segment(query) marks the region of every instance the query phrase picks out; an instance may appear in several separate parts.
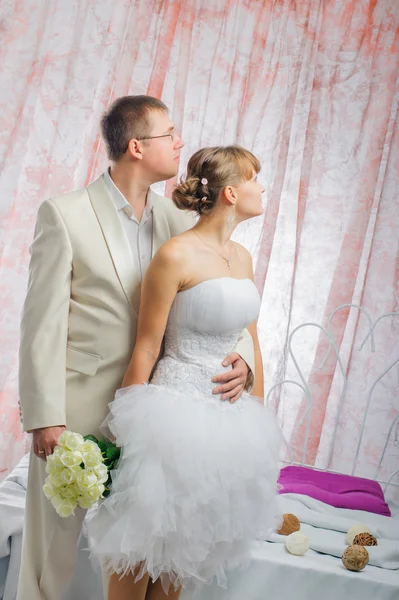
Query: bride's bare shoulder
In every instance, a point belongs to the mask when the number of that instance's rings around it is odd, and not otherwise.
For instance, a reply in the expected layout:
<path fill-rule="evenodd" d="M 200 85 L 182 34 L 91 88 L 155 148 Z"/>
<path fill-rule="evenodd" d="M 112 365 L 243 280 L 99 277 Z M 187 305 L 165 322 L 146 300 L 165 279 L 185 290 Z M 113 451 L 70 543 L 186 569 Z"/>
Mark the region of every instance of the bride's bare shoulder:
<path fill-rule="evenodd" d="M 252 257 L 250 253 L 244 246 L 237 242 L 231 241 L 232 246 L 236 255 L 245 268 L 249 277 L 253 271 L 253 266 Z"/>
<path fill-rule="evenodd" d="M 235 251 L 240 258 L 247 261 L 250 260 L 252 261 L 252 258 L 250 252 L 241 244 L 232 240 L 231 240 L 230 244 L 231 243 Z"/>

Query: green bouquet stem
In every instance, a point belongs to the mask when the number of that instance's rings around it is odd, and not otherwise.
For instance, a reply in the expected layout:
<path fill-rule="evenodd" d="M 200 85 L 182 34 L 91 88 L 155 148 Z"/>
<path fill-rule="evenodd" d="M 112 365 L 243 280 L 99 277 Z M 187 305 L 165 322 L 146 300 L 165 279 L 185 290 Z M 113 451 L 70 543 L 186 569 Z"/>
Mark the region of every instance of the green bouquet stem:
<path fill-rule="evenodd" d="M 85 441 L 89 440 L 95 443 L 99 448 L 103 457 L 103 462 L 107 469 L 108 473 L 108 478 L 104 485 L 105 485 L 105 489 L 103 493 L 103 497 L 109 496 L 112 482 L 111 472 L 115 469 L 119 460 L 121 451 L 120 447 L 117 447 L 116 444 L 104 438 L 98 439 L 93 435 L 87 435 L 83 436 Z"/>

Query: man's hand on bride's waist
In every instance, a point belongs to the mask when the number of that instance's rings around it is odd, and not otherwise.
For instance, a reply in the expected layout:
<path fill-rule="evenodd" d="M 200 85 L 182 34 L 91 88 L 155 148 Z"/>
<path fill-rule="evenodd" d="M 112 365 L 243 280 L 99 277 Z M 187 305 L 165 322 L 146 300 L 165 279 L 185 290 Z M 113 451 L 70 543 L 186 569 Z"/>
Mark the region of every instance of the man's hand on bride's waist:
<path fill-rule="evenodd" d="M 228 400 L 231 402 L 235 402 L 240 398 L 247 380 L 249 369 L 247 364 L 238 353 L 233 352 L 225 358 L 222 364 L 225 367 L 232 366 L 231 370 L 226 371 L 223 373 L 212 378 L 212 382 L 220 384 L 212 390 L 214 394 L 222 394 L 222 400 Z"/>

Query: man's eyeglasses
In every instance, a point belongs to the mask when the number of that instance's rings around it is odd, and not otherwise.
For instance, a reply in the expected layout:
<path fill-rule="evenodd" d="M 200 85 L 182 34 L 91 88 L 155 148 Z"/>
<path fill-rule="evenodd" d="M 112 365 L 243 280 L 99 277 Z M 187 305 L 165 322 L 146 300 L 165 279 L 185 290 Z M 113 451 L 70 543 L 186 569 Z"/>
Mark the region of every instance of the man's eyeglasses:
<path fill-rule="evenodd" d="M 173 130 L 165 134 L 157 136 L 150 136 L 135 138 L 139 141 L 145 140 L 156 139 L 167 137 L 169 137 L 171 138 L 171 142 L 173 143 L 176 135 L 177 135 L 175 131 Z M 128 148 L 128 146 L 127 144 L 125 151 L 126 152 Z"/>
<path fill-rule="evenodd" d="M 170 137 L 172 142 L 173 142 L 176 135 L 176 133 L 174 130 L 170 132 L 162 135 L 154 136 L 149 136 L 137 138 L 139 140 L 143 140 L 156 139 L 166 137 Z"/>

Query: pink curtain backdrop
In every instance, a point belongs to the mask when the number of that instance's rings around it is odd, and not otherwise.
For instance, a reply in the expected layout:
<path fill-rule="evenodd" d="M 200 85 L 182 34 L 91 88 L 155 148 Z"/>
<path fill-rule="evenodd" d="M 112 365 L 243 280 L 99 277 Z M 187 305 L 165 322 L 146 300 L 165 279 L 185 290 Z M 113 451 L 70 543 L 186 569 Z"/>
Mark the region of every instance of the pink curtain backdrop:
<path fill-rule="evenodd" d="M 27 437 L 21 433 L 17 404 L 17 388 L 19 317 L 26 289 L 28 256 L 38 206 L 45 198 L 85 185 L 105 169 L 107 162 L 97 126 L 103 111 L 117 95 L 148 93 L 163 99 L 185 141 L 181 170 L 189 157 L 200 146 L 237 142 L 253 150 L 263 161 L 261 178 L 266 187 L 264 216 L 242 225 L 236 236 L 254 254 L 256 281 L 263 299 L 259 327 L 265 367 L 266 390 L 282 378 L 300 380 L 286 349 L 289 332 L 302 323 L 311 320 L 325 326 L 332 311 L 342 303 L 361 303 L 375 319 L 380 313 L 398 310 L 399 152 L 398 122 L 399 4 L 396 0 L 173 0 L 79 0 L 44 2 L 37 0 L 3 0 L 0 36 L 1 89 L 0 104 L 0 305 L 0 446 L 0 472 L 7 473 L 27 449 Z M 367 332 L 365 317 L 344 309 L 336 315 L 332 328 L 349 381 L 332 466 L 344 471 L 356 447 L 369 384 L 398 351 L 399 318 L 385 321 L 376 330 L 377 355 L 371 357 L 369 343 L 360 354 L 356 348 Z M 317 369 L 327 349 L 323 334 L 311 327 L 301 330 L 294 339 L 295 352 L 315 401 L 307 461 L 318 464 L 326 459 L 343 380 L 332 354 L 322 372 Z M 360 474 L 372 475 L 391 420 L 399 411 L 397 371 L 389 375 L 376 390 L 360 458 Z M 276 393 L 286 434 L 299 449 L 305 437 L 298 420 L 303 413 L 303 393 L 289 384 Z M 397 453 L 390 449 L 384 469 L 387 473 L 397 465 Z"/>

